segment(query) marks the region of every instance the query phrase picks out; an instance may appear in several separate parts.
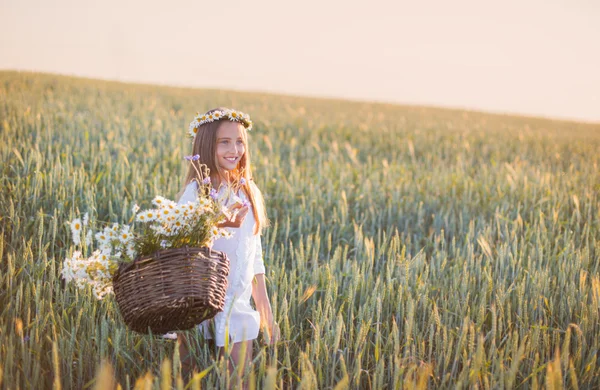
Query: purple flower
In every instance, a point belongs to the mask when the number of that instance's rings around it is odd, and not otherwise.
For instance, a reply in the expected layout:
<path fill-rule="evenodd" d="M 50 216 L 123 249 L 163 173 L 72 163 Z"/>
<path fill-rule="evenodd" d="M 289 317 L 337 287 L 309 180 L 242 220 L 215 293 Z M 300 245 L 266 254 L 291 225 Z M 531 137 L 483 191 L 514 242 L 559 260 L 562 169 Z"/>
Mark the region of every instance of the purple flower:
<path fill-rule="evenodd" d="M 245 185 L 246 185 L 246 179 L 242 177 L 239 182 L 241 186 L 242 184 L 242 186 Z"/>
<path fill-rule="evenodd" d="M 26 342 L 30 340 L 30 337 L 28 336 L 24 336 L 23 339 L 24 342 Z"/>
<path fill-rule="evenodd" d="M 188 161 L 191 161 L 193 157 L 194 156 L 189 155 L 191 156 L 185 156 L 184 159 Z"/>
<path fill-rule="evenodd" d="M 244 200 L 242 203 L 242 207 L 246 207 L 250 206 L 250 202 L 248 200 Z"/>
<path fill-rule="evenodd" d="M 201 155 L 197 154 L 193 156 L 192 159 L 194 161 L 195 161 L 199 160 L 200 156 Z"/>
<path fill-rule="evenodd" d="M 209 177 L 207 177 L 202 180 L 202 184 L 207 185 L 211 183 L 211 178 Z"/>
<path fill-rule="evenodd" d="M 218 195 L 217 191 L 213 188 L 212 188 L 209 193 L 210 197 L 216 200 L 218 196 Z"/>

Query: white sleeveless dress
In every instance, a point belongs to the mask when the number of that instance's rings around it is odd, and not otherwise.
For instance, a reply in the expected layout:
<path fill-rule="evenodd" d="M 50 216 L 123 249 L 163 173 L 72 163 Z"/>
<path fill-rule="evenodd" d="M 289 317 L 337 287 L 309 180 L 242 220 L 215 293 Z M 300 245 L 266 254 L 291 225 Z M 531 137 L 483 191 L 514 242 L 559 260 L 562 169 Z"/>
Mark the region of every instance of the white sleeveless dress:
<path fill-rule="evenodd" d="M 225 345 L 225 338 L 227 332 L 232 343 L 256 339 L 259 333 L 260 325 L 260 317 L 258 312 L 252 308 L 250 301 L 252 290 L 253 275 L 266 273 L 262 253 L 261 236 L 254 234 L 255 219 L 251 207 L 240 228 L 226 228 L 232 235 L 231 239 L 222 238 L 215 240 L 212 249 L 225 252 L 230 260 L 230 272 L 228 278 L 228 286 L 226 294 L 224 310 L 216 315 L 212 320 L 205 321 L 199 325 L 199 330 L 203 333 L 205 338 L 214 338 L 217 346 L 221 347 Z M 197 182 L 191 182 L 186 188 L 178 203 L 184 203 L 197 200 Z M 244 192 L 240 191 L 238 195 L 242 200 L 248 200 Z"/>

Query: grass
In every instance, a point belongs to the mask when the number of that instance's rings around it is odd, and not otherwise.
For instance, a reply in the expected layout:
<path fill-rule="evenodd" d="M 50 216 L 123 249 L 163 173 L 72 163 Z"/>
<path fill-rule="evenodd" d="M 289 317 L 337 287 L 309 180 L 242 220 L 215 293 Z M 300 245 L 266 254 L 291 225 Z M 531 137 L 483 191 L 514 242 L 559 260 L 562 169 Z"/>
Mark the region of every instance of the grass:
<path fill-rule="evenodd" d="M 133 201 L 146 206 L 157 193 L 173 197 L 181 188 L 185 167 L 182 157 L 191 151 L 184 131 L 195 112 L 228 105 L 249 113 L 256 124 L 250 140 L 257 184 L 265 194 L 272 225 L 263 238 L 269 293 L 284 339 L 275 349 L 255 342 L 255 358 L 248 378 L 254 388 L 563 388 L 598 388 L 600 384 L 600 169 L 600 125 L 461 111 L 245 93 L 135 85 L 30 73 L 0 72 L 0 255 L 0 386 L 7 388 L 86 388 L 118 385 L 123 388 L 220 387 L 227 385 L 224 362 L 214 362 L 214 352 L 199 338 L 195 338 L 194 355 L 203 372 L 187 385 L 178 374 L 180 362 L 174 342 L 130 332 L 124 325 L 112 299 L 98 303 L 89 292 L 81 292 L 61 281 L 57 269 L 69 250 L 70 237 L 65 222 L 86 210 L 101 220 L 116 221 L 127 217 Z"/>

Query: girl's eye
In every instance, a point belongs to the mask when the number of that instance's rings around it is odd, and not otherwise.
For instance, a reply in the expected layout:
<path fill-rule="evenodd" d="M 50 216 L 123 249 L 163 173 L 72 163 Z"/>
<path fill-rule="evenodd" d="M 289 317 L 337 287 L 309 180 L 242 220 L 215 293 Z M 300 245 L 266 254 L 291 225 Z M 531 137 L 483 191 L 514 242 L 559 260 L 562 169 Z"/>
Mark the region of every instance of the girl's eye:
<path fill-rule="evenodd" d="M 243 145 L 243 141 L 242 140 L 238 140 L 237 143 L 239 145 Z"/>
<path fill-rule="evenodd" d="M 226 140 L 221 141 L 222 144 L 226 144 L 230 141 Z"/>

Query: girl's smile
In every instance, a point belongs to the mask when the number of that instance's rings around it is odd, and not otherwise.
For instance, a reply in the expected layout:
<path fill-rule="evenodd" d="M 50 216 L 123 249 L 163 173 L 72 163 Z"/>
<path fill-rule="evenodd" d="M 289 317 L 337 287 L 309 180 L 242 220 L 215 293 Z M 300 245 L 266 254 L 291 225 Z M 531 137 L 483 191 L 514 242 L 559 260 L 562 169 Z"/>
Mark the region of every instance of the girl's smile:
<path fill-rule="evenodd" d="M 219 167 L 225 170 L 232 170 L 236 168 L 241 158 L 245 152 L 245 141 L 243 137 L 244 133 L 244 128 L 239 122 L 224 121 L 219 127 L 217 131 L 216 157 L 216 161 Z"/>

